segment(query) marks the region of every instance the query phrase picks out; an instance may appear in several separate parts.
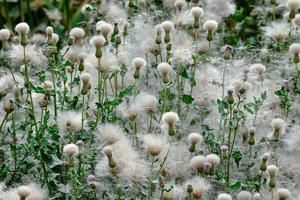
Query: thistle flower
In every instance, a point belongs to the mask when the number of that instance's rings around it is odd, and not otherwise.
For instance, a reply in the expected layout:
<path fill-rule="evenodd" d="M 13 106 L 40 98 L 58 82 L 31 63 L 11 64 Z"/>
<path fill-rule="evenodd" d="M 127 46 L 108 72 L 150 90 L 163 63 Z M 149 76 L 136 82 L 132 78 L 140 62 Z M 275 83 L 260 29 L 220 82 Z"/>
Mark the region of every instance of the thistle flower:
<path fill-rule="evenodd" d="M 72 39 L 73 37 L 74 41 L 73 40 L 74 44 L 81 44 L 82 42 L 82 40 L 85 35 L 85 33 L 83 29 L 78 27 L 76 27 L 72 29 L 69 34 Z"/>
<path fill-rule="evenodd" d="M 281 200 L 288 200 L 291 196 L 291 194 L 289 190 L 283 188 L 279 188 L 277 191 L 278 199 Z"/>
<path fill-rule="evenodd" d="M 262 200 L 261 195 L 259 193 L 255 193 L 253 197 L 253 200 Z"/>
<path fill-rule="evenodd" d="M 72 133 L 76 133 L 81 131 L 82 129 L 81 122 L 82 124 L 82 115 L 79 113 L 73 112 L 67 111 L 69 112 L 63 112 L 59 117 L 60 127 L 60 131 L 62 135 L 67 131 L 71 132 Z"/>
<path fill-rule="evenodd" d="M 289 50 L 290 52 L 293 56 L 293 62 L 295 63 L 299 63 L 300 59 L 300 54 L 299 56 L 300 52 L 300 43 L 294 43 L 290 45 Z"/>
<path fill-rule="evenodd" d="M 289 19 L 294 19 L 296 14 L 296 10 L 300 7 L 300 1 L 298 0 L 288 0 L 287 2 L 287 6 L 290 10 Z"/>
<path fill-rule="evenodd" d="M 262 64 L 258 63 L 256 64 L 252 64 L 250 67 L 250 72 L 257 75 L 260 80 L 264 79 L 263 78 L 263 74 L 266 70 L 266 67 Z"/>
<path fill-rule="evenodd" d="M 7 29 L 1 29 L 0 32 L 0 39 L 2 43 L 3 47 L 4 50 L 8 50 L 8 40 L 10 36 L 10 31 Z"/>
<path fill-rule="evenodd" d="M 175 8 L 179 11 L 181 11 L 185 5 L 186 2 L 183 0 L 176 0 L 174 4 Z"/>
<path fill-rule="evenodd" d="M 256 131 L 255 127 L 251 127 L 249 133 L 248 144 L 250 145 L 254 145 L 255 143 L 255 139 Z"/>
<path fill-rule="evenodd" d="M 269 165 L 267 168 L 267 170 L 269 174 L 270 178 L 269 183 L 269 187 L 273 189 L 276 187 L 276 178 L 278 171 L 278 167 L 274 165 Z"/>
<path fill-rule="evenodd" d="M 140 57 L 137 57 L 132 60 L 132 64 L 134 68 L 135 72 L 134 73 L 134 77 L 135 79 L 139 79 L 140 77 L 140 72 L 141 68 L 145 66 L 146 64 L 146 63 L 145 59 Z"/>
<path fill-rule="evenodd" d="M 15 108 L 14 103 L 12 99 L 8 99 L 10 100 L 6 100 L 3 104 L 3 110 L 8 114 L 12 112 L 12 110 L 13 112 Z"/>
<path fill-rule="evenodd" d="M 195 177 L 191 179 L 186 181 L 185 185 L 186 189 L 190 184 L 192 187 L 192 194 L 195 199 L 201 199 L 209 189 L 210 187 L 209 183 L 206 182 L 203 178 L 199 177 Z"/>
<path fill-rule="evenodd" d="M 90 83 L 91 75 L 88 73 L 82 73 L 80 77 L 81 81 L 82 81 L 82 85 L 81 94 L 84 95 L 88 94 L 89 91 L 91 86 L 90 87 Z"/>
<path fill-rule="evenodd" d="M 52 41 L 53 45 L 57 45 L 58 41 L 59 41 L 59 37 L 58 34 L 54 33 L 52 35 Z"/>
<path fill-rule="evenodd" d="M 87 18 L 89 18 L 91 14 L 93 9 L 92 5 L 88 4 L 85 4 L 81 9 L 81 13 Z"/>
<path fill-rule="evenodd" d="M 171 67 L 168 63 L 161 63 L 157 66 L 160 73 L 162 77 L 163 81 L 163 83 L 167 84 L 168 83 L 170 82 L 170 78 L 169 73 L 172 68 Z"/>
<path fill-rule="evenodd" d="M 224 193 L 222 193 L 218 195 L 217 200 L 232 200 L 232 198 L 230 194 Z"/>
<path fill-rule="evenodd" d="M 26 186 L 19 186 L 18 189 L 18 193 L 20 197 L 21 200 L 25 200 L 30 194 L 31 190 L 30 192 L 30 187 Z"/>
<path fill-rule="evenodd" d="M 104 37 L 100 35 L 96 36 L 93 36 L 91 40 L 90 41 L 91 44 L 95 46 L 96 50 L 95 54 L 96 58 L 101 58 L 102 56 L 102 51 L 101 49 L 103 45 L 104 45 L 106 41 Z"/>
<path fill-rule="evenodd" d="M 151 115 L 155 113 L 156 112 L 158 103 L 158 99 L 153 95 L 145 93 L 140 93 L 136 98 L 136 105 L 137 109 L 142 110 L 140 111 L 144 111 L 148 114 Z"/>
<path fill-rule="evenodd" d="M 109 146 L 105 146 L 103 149 L 103 153 L 107 156 L 109 164 L 110 169 L 111 168 L 115 168 L 116 167 L 116 163 L 113 159 L 112 157 L 113 155 L 113 149 Z"/>
<path fill-rule="evenodd" d="M 212 20 L 208 20 L 204 23 L 203 27 L 207 30 L 207 41 L 211 42 L 213 39 L 213 34 L 216 30 L 218 27 L 218 23 L 216 21 Z"/>
<path fill-rule="evenodd" d="M 161 137 L 161 136 L 149 134 L 143 137 L 144 148 L 146 149 L 147 153 L 151 155 L 152 156 L 158 156 L 160 154 L 166 143 Z"/>
<path fill-rule="evenodd" d="M 171 38 L 171 32 L 174 28 L 174 26 L 173 22 L 169 21 L 165 21 L 161 23 L 161 26 L 165 33 L 164 40 L 167 45 L 170 42 Z"/>
<path fill-rule="evenodd" d="M 176 132 L 175 126 L 177 122 L 181 121 L 180 120 L 177 113 L 173 112 L 167 112 L 162 115 L 162 120 L 165 125 L 167 125 L 168 129 L 168 132 L 169 136 L 174 136 Z"/>
<path fill-rule="evenodd" d="M 289 24 L 287 22 L 283 21 L 278 21 L 276 22 L 272 22 L 267 26 L 263 28 L 265 35 L 265 36 L 269 37 L 276 41 L 281 41 L 287 38 L 289 33 L 287 30 L 289 30 Z"/>
<path fill-rule="evenodd" d="M 79 149 L 77 145 L 72 143 L 71 143 L 69 144 L 68 144 L 63 147 L 63 151 L 65 155 L 69 158 L 73 157 L 79 153 Z"/>
<path fill-rule="evenodd" d="M 200 17 L 202 17 L 204 13 L 203 9 L 200 7 L 193 7 L 191 10 L 191 14 L 192 14 L 194 18 L 194 22 L 193 26 L 196 30 L 197 29 L 200 27 Z"/>
<path fill-rule="evenodd" d="M 105 124 L 100 125 L 99 130 L 100 134 L 96 136 L 98 136 L 99 140 L 107 145 L 111 145 L 121 140 L 125 140 L 125 134 L 123 130 L 120 126 L 113 124 L 107 123 Z"/>
<path fill-rule="evenodd" d="M 190 164 L 192 168 L 196 169 L 198 173 L 202 173 L 203 171 L 205 161 L 206 163 L 206 158 L 204 156 L 200 155 L 196 156 L 195 156 L 191 159 Z"/>
<path fill-rule="evenodd" d="M 215 168 L 219 165 L 220 161 L 220 157 L 218 155 L 214 154 L 210 154 L 205 157 L 206 161 L 212 164 L 212 166 L 210 170 L 210 174 L 211 174 L 213 173 Z"/>
<path fill-rule="evenodd" d="M 285 121 L 283 119 L 277 118 L 278 119 L 273 119 L 271 123 L 271 125 L 273 130 L 272 139 L 275 141 L 279 141 L 280 137 L 285 133 Z"/>
<path fill-rule="evenodd" d="M 252 196 L 250 192 L 246 191 L 242 191 L 238 193 L 240 194 L 237 195 L 238 200 L 252 200 Z"/>
<path fill-rule="evenodd" d="M 199 133 L 190 133 L 188 136 L 188 140 L 191 144 L 189 148 L 189 150 L 191 153 L 195 151 L 195 148 L 197 144 L 202 142 L 203 138 L 202 137 Z"/>
<path fill-rule="evenodd" d="M 267 162 L 270 157 L 270 154 L 268 153 L 264 153 L 261 159 L 260 164 L 260 170 L 263 172 L 267 170 Z"/>
<path fill-rule="evenodd" d="M 109 40 L 109 35 L 112 33 L 113 29 L 112 25 L 103 21 L 101 21 L 97 23 L 96 26 L 96 30 L 99 34 L 99 32 L 102 33 L 102 34 L 104 37 L 106 41 L 105 43 L 105 47 L 108 44 Z"/>
<path fill-rule="evenodd" d="M 232 84 L 235 92 L 238 94 L 244 95 L 242 94 L 244 94 L 249 90 L 251 89 L 251 83 L 250 83 L 247 81 L 238 80 L 234 80 Z"/>
<path fill-rule="evenodd" d="M 21 45 L 24 46 L 28 43 L 27 38 L 27 34 L 29 33 L 30 29 L 29 25 L 25 22 L 21 22 L 23 23 L 20 23 L 15 26 L 15 30 L 18 34 L 20 37 Z"/>
<path fill-rule="evenodd" d="M 48 44 L 51 44 L 52 42 L 52 37 L 54 32 L 53 27 L 50 26 L 49 25 L 46 29 L 47 40 Z"/>

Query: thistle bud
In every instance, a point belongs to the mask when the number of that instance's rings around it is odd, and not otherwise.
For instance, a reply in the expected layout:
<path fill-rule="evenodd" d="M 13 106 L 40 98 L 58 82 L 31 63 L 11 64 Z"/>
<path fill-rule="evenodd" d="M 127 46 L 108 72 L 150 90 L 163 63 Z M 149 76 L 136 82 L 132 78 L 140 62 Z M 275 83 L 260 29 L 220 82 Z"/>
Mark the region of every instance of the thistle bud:
<path fill-rule="evenodd" d="M 9 114 L 14 111 L 14 105 L 13 100 L 10 99 L 10 100 L 5 101 L 3 105 L 3 110 L 8 114 Z"/>
<path fill-rule="evenodd" d="M 255 127 L 251 127 L 249 133 L 248 144 L 250 145 L 254 145 L 255 143 L 255 137 L 256 131 Z"/>

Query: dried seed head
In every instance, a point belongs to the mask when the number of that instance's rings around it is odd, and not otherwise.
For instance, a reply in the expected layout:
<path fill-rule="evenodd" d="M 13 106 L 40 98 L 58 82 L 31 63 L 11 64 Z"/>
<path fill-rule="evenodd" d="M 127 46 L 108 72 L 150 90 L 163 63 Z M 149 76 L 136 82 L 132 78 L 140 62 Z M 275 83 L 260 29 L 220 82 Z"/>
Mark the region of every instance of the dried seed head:
<path fill-rule="evenodd" d="M 269 165 L 267 168 L 267 170 L 270 176 L 276 176 L 278 172 L 278 167 L 274 165 Z"/>
<path fill-rule="evenodd" d="M 165 113 L 164 113 L 162 117 L 162 121 L 166 124 L 170 125 L 171 126 L 176 125 L 174 124 L 180 120 L 177 113 L 173 112 L 167 112 Z"/>
<path fill-rule="evenodd" d="M 172 31 L 174 29 L 174 25 L 173 22 L 169 21 L 165 21 L 161 23 L 161 26 L 164 31 L 168 33 Z"/>
<path fill-rule="evenodd" d="M 203 139 L 201 135 L 198 133 L 190 133 L 188 136 L 188 141 L 192 143 L 192 144 L 196 144 L 201 143 Z"/>
<path fill-rule="evenodd" d="M 79 153 L 79 149 L 77 145 L 72 143 L 68 144 L 63 147 L 63 151 L 66 156 L 68 157 L 72 157 L 78 154 Z"/>
<path fill-rule="evenodd" d="M 30 187 L 26 186 L 19 186 L 18 189 L 18 195 L 22 198 L 20 199 L 25 199 L 30 195 L 31 191 Z"/>
<path fill-rule="evenodd" d="M 198 19 L 203 16 L 204 12 L 202 8 L 200 7 L 193 7 L 191 10 L 191 12 L 194 18 Z"/>
<path fill-rule="evenodd" d="M 231 195 L 230 195 L 226 193 L 221 193 L 223 194 L 219 194 L 217 198 L 217 200 L 232 200 L 232 199 Z"/>
<path fill-rule="evenodd" d="M 27 35 L 29 33 L 30 29 L 29 25 L 25 22 L 21 22 L 23 23 L 20 23 L 15 26 L 15 31 L 20 35 Z"/>
<path fill-rule="evenodd" d="M 203 27 L 209 32 L 213 32 L 217 30 L 216 29 L 218 28 L 218 23 L 214 20 L 208 20 L 204 23 Z"/>
<path fill-rule="evenodd" d="M 7 29 L 1 29 L 0 32 L 0 40 L 3 41 L 7 41 L 9 39 L 10 35 L 10 31 Z"/>

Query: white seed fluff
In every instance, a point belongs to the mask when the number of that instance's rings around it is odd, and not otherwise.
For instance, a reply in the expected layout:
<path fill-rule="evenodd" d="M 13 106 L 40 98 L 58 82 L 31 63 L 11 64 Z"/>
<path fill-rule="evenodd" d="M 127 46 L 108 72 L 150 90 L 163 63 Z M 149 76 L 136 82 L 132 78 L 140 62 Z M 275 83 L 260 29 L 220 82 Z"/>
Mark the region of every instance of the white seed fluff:
<path fill-rule="evenodd" d="M 214 32 L 218 27 L 218 23 L 214 20 L 207 20 L 204 24 L 203 26 L 206 30 L 210 32 Z"/>
<path fill-rule="evenodd" d="M 68 144 L 63 147 L 63 151 L 67 157 L 71 157 L 79 153 L 79 149 L 77 145 L 72 143 Z"/>
<path fill-rule="evenodd" d="M 15 27 L 15 31 L 20 35 L 25 35 L 29 33 L 30 29 L 29 25 L 25 22 L 24 22 L 17 24 Z"/>

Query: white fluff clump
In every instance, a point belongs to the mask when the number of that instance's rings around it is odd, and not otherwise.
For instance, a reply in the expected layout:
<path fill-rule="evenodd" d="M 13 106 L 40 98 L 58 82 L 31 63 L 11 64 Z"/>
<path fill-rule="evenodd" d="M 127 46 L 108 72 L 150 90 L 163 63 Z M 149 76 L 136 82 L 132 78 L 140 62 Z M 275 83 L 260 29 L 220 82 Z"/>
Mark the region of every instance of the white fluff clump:
<path fill-rule="evenodd" d="M 287 3 L 287 7 L 292 10 L 295 10 L 299 8 L 300 6 L 300 1 L 298 0 L 288 0 Z"/>
<path fill-rule="evenodd" d="M 259 193 L 255 193 L 253 196 L 253 200 L 262 200 L 261 195 Z"/>
<path fill-rule="evenodd" d="M 113 29 L 112 25 L 106 22 L 102 21 L 101 21 L 97 23 L 96 26 L 96 30 L 101 32 L 103 35 L 107 35 L 111 33 Z"/>
<path fill-rule="evenodd" d="M 217 20 L 218 22 L 222 22 L 224 18 L 228 17 L 229 15 L 234 14 L 236 7 L 234 2 L 232 1 L 234 0 L 204 0 L 205 5 L 204 8 L 205 11 L 209 18 Z"/>
<path fill-rule="evenodd" d="M 146 148 L 147 153 L 151 155 L 152 156 L 156 156 L 160 154 L 163 149 L 166 145 L 166 141 L 160 136 L 158 135 L 148 134 L 143 137 L 143 142 L 145 150 Z"/>
<path fill-rule="evenodd" d="M 202 8 L 200 7 L 193 7 L 191 10 L 191 15 L 192 13 L 193 17 L 198 19 L 199 18 L 203 16 L 204 14 L 204 12 Z"/>
<path fill-rule="evenodd" d="M 219 194 L 217 198 L 217 200 L 232 200 L 232 199 L 231 195 L 230 195 L 226 193 L 221 193 L 223 194 Z"/>
<path fill-rule="evenodd" d="M 25 22 L 24 22 L 17 24 L 15 27 L 15 31 L 20 35 L 25 35 L 29 33 L 30 29 L 29 25 Z"/>
<path fill-rule="evenodd" d="M 38 68 L 38 69 L 42 68 L 44 69 L 48 67 L 48 62 L 47 58 L 43 53 L 42 49 L 36 45 L 28 44 L 30 45 L 26 45 L 25 49 L 26 53 L 26 58 L 29 63 L 31 67 Z M 24 64 L 24 57 L 23 46 L 22 46 L 19 44 L 12 44 L 11 47 L 8 52 L 8 57 L 14 67 L 19 67 Z"/>
<path fill-rule="evenodd" d="M 299 27 L 300 25 L 300 14 L 296 14 L 294 20 L 293 18 L 293 23 L 297 26 Z"/>
<path fill-rule="evenodd" d="M 76 133 L 82 130 L 81 122 L 82 117 L 81 113 L 74 112 L 70 111 L 68 111 L 61 113 L 59 116 L 60 128 L 60 132 L 62 136 L 66 134 L 66 132 L 70 131 L 72 133 Z"/>
<path fill-rule="evenodd" d="M 146 65 L 146 63 L 145 59 L 140 57 L 137 57 L 133 59 L 132 62 L 133 65 L 135 69 L 139 70 L 140 69 L 144 66 Z"/>
<path fill-rule="evenodd" d="M 174 29 L 174 25 L 173 22 L 169 21 L 165 21 L 161 23 L 161 25 L 162 29 L 166 32 L 169 32 L 173 30 Z"/>
<path fill-rule="evenodd" d="M 279 188 L 277 191 L 277 193 L 279 200 L 288 200 L 291 196 L 291 195 L 290 191 L 284 188 Z"/>
<path fill-rule="evenodd" d="M 207 20 L 204 24 L 203 26 L 206 30 L 210 32 L 214 32 L 218 27 L 218 23 L 214 20 Z"/>
<path fill-rule="evenodd" d="M 94 53 L 88 55 L 84 61 L 84 66 L 88 69 L 96 69 L 103 73 L 107 73 L 112 70 L 117 68 L 118 64 L 118 61 L 115 55 L 112 53 L 108 51 L 104 51 L 103 53 L 102 51 L 102 56 L 100 59 L 100 67 L 98 64 L 98 59 L 94 54 Z"/>
<path fill-rule="evenodd" d="M 27 196 L 26 200 L 42 200 L 46 199 L 46 193 L 39 185 L 33 184 L 29 184 L 28 187 L 30 188 L 30 192 L 29 196 Z"/>
<path fill-rule="evenodd" d="M 204 179 L 202 177 L 198 177 L 198 176 L 186 181 L 185 186 L 186 189 L 189 186 L 187 185 L 192 185 L 193 190 L 192 195 L 193 195 L 195 199 L 201 199 L 209 189 L 210 188 L 210 184 Z"/>
<path fill-rule="evenodd" d="M 54 45 L 56 45 L 58 43 L 59 39 L 59 38 L 58 34 L 54 33 L 52 35 L 52 40 Z"/>
<path fill-rule="evenodd" d="M 220 157 L 218 155 L 214 154 L 210 154 L 205 157 L 206 161 L 210 162 L 213 166 L 214 167 L 218 166 L 220 162 Z"/>
<path fill-rule="evenodd" d="M 252 198 L 252 196 L 250 192 L 246 191 L 242 191 L 238 193 L 240 194 L 237 195 L 238 200 L 251 200 Z"/>
<path fill-rule="evenodd" d="M 267 168 L 267 170 L 271 177 L 272 176 L 276 176 L 278 172 L 278 167 L 274 165 L 269 165 Z"/>
<path fill-rule="evenodd" d="M 73 28 L 70 32 L 69 35 L 75 39 L 75 40 L 82 39 L 84 37 L 85 33 L 83 29 L 78 27 Z"/>
<path fill-rule="evenodd" d="M 201 134 L 197 133 L 190 133 L 188 136 L 188 141 L 193 144 L 197 144 L 202 142 L 203 138 Z"/>
<path fill-rule="evenodd" d="M 100 125 L 99 129 L 99 133 L 97 136 L 100 141 L 108 145 L 111 145 L 121 140 L 123 140 L 125 139 L 125 135 L 123 129 L 119 126 L 115 124 L 106 123 L 108 124 L 104 124 Z"/>
<path fill-rule="evenodd" d="M 198 170 L 202 168 L 203 168 L 204 163 L 207 161 L 205 157 L 202 155 L 197 155 L 199 156 L 195 156 L 191 159 L 190 164 L 190 166 L 195 169 Z"/>
<path fill-rule="evenodd" d="M 79 153 L 79 149 L 77 145 L 72 143 L 68 144 L 63 147 L 63 151 L 66 156 L 68 157 L 72 157 L 78 154 Z"/>
<path fill-rule="evenodd" d="M 179 121 L 180 121 L 178 114 L 174 112 L 167 112 L 162 115 L 162 120 L 165 124 L 173 126 L 174 125 Z"/>
<path fill-rule="evenodd" d="M 290 53 L 295 54 L 299 54 L 300 52 L 300 43 L 294 43 L 290 45 L 289 49 Z"/>
<path fill-rule="evenodd" d="M 10 35 L 10 31 L 7 29 L 1 29 L 0 32 L 0 40 L 3 41 L 7 41 L 9 39 Z"/>
<path fill-rule="evenodd" d="M 26 186 L 19 186 L 18 189 L 18 193 L 20 197 L 25 199 L 29 196 L 30 192 L 31 192 L 30 187 Z"/>
<path fill-rule="evenodd" d="M 285 122 L 284 120 L 280 118 L 275 118 L 277 119 L 273 119 L 271 123 L 272 129 L 273 127 L 273 131 L 278 131 L 279 135 L 283 135 L 285 132 Z"/>
<path fill-rule="evenodd" d="M 146 112 L 148 114 L 152 114 L 157 110 L 158 100 L 156 97 L 156 96 L 150 94 L 144 93 L 142 93 L 138 95 L 136 99 L 136 107 L 140 110 Z"/>
<path fill-rule="evenodd" d="M 90 41 L 90 43 L 96 47 L 100 47 L 103 46 L 106 41 L 104 37 L 100 35 L 96 35 L 98 36 L 93 36 Z"/>
<path fill-rule="evenodd" d="M 162 75 L 167 75 L 169 73 L 172 68 L 171 67 L 168 63 L 160 63 L 157 67 L 159 71 Z"/>
<path fill-rule="evenodd" d="M 266 67 L 262 64 L 258 63 L 254 64 L 253 63 L 250 67 L 250 72 L 256 74 L 260 76 L 262 76 L 262 74 L 266 71 Z"/>
<path fill-rule="evenodd" d="M 284 21 L 278 21 L 276 22 L 272 22 L 267 26 L 263 28 L 264 32 L 265 32 L 265 36 L 269 37 L 276 41 L 280 41 L 283 40 L 287 38 L 289 33 L 288 32 L 287 30 L 289 29 L 289 23 L 288 23 Z"/>
<path fill-rule="evenodd" d="M 162 200 L 180 200 L 184 199 L 186 195 L 186 191 L 181 187 L 183 186 L 178 185 L 174 185 L 174 183 L 170 183 L 168 184 L 167 184 L 166 188 L 171 188 L 172 185 L 173 188 L 169 191 L 165 191 L 162 196 Z M 159 197 L 156 198 L 159 199 Z"/>

